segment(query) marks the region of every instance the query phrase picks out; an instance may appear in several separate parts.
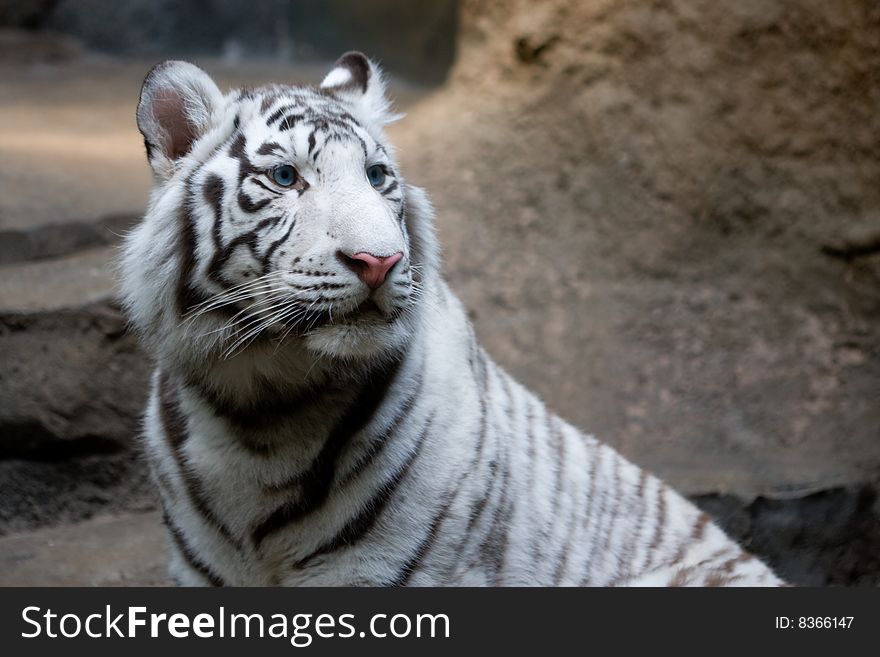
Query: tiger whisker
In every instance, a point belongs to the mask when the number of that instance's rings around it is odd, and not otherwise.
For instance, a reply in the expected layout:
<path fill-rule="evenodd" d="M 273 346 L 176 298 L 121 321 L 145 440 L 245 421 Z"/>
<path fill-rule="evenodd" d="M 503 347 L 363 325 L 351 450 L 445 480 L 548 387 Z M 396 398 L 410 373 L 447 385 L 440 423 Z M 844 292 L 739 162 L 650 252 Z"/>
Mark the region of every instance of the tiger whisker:
<path fill-rule="evenodd" d="M 231 294 L 257 286 L 281 276 L 284 272 L 273 272 L 257 277 L 256 279 L 239 284 L 226 289 L 197 305 L 190 310 L 195 311 L 202 307 L 211 303 L 215 300 Z"/>
<path fill-rule="evenodd" d="M 285 306 L 278 306 L 276 312 L 259 322 L 259 319 L 244 327 L 245 331 L 225 352 L 224 358 L 228 358 L 237 351 L 244 348 L 252 342 L 261 333 L 268 327 L 278 322 L 298 315 L 302 315 L 305 311 L 301 304 L 296 304 Z"/>
<path fill-rule="evenodd" d="M 193 308 L 188 312 L 186 317 L 187 321 L 191 321 L 197 317 L 217 308 L 254 296 L 258 292 L 273 288 L 279 284 L 276 282 L 267 280 L 265 281 L 260 281 L 258 285 L 251 286 L 234 294 L 230 294 L 228 291 L 214 296 L 209 300 Z"/>
<path fill-rule="evenodd" d="M 262 323 L 256 325 L 246 331 L 239 337 L 223 352 L 223 359 L 229 359 L 252 343 L 260 334 L 265 327 L 272 324 L 286 313 L 296 312 L 289 308 L 285 310 L 280 310 Z"/>
<path fill-rule="evenodd" d="M 255 279 L 223 290 L 193 307 L 192 310 L 196 311 L 218 300 L 254 289 L 266 284 L 276 282 L 282 277 L 281 272 L 273 272 L 273 273 L 262 276 Z"/>
<path fill-rule="evenodd" d="M 271 312 L 273 308 L 270 305 L 290 298 L 289 290 L 282 290 L 277 293 L 260 300 L 240 311 L 221 326 L 217 328 L 201 333 L 198 337 L 202 337 L 216 333 L 220 333 L 235 328 L 239 330 L 244 326 L 236 326 L 253 318 L 259 316 L 253 311 L 264 312 Z M 260 306 L 264 306 L 270 304 L 269 308 L 260 309 Z"/>

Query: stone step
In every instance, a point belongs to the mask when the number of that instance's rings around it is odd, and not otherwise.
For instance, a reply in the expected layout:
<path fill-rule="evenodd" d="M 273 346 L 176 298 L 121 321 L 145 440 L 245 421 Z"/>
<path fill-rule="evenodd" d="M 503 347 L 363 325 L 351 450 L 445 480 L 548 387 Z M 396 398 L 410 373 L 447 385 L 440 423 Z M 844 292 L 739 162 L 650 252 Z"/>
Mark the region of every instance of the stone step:
<path fill-rule="evenodd" d="M 77 308 L 89 304 L 112 299 L 115 287 L 112 266 L 115 250 L 110 246 L 89 249 L 58 258 L 0 266 L 0 314 L 19 313 L 33 313 Z"/>
<path fill-rule="evenodd" d="M 694 500 L 722 524 L 726 531 L 766 561 L 791 584 L 813 586 L 842 585 L 877 585 L 876 558 L 880 535 L 877 530 L 876 491 L 868 486 L 851 489 L 834 489 L 783 502 L 763 499 L 748 504 L 730 496 L 703 496 Z M 165 538 L 159 512 L 152 512 L 97 516 L 86 521 L 0 537 L 0 586 L 156 586 L 172 584 L 167 576 Z"/>
<path fill-rule="evenodd" d="M 166 571 L 166 550 L 164 532 L 158 512 L 133 514 L 100 516 L 81 523 L 59 526 L 0 538 L 0 586 L 161 586 L 170 584 Z"/>
<path fill-rule="evenodd" d="M 139 215 L 122 213 L 105 216 L 93 221 L 74 221 L 0 231 L 0 266 L 42 259 L 61 257 L 74 254 L 88 249 L 117 243 L 121 238 L 139 219 Z"/>

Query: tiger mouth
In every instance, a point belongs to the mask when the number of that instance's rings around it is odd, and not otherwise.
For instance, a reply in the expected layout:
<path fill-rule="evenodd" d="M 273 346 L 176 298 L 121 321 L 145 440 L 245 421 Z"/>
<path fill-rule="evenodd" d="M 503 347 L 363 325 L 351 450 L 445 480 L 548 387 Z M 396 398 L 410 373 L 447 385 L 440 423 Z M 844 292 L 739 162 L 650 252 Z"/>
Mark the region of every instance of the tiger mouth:
<path fill-rule="evenodd" d="M 358 317 L 367 317 L 371 315 L 375 316 L 386 317 L 386 313 L 382 311 L 372 298 L 368 298 L 361 302 L 351 314 Z"/>
<path fill-rule="evenodd" d="M 365 325 L 381 323 L 390 323 L 396 320 L 400 313 L 396 311 L 391 312 L 387 312 L 381 309 L 377 303 L 371 298 L 367 298 L 352 310 L 339 317 L 338 321 L 334 321 L 330 324 L 351 325 Z"/>
<path fill-rule="evenodd" d="M 296 322 L 292 326 L 274 325 L 266 328 L 266 332 L 271 335 L 284 337 L 293 336 L 305 336 L 317 330 L 334 327 L 346 327 L 366 329 L 390 325 L 395 323 L 404 312 L 404 308 L 396 308 L 390 312 L 383 311 L 373 300 L 368 298 L 357 306 L 343 314 L 327 309 Z"/>

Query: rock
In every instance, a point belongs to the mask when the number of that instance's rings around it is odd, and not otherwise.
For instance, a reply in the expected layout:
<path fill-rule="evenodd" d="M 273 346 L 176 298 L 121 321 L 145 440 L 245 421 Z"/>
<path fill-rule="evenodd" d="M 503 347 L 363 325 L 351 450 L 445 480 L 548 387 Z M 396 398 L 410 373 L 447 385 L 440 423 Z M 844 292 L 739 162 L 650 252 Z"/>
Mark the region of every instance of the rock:
<path fill-rule="evenodd" d="M 62 526 L 0 538 L 0 586 L 161 586 L 170 584 L 167 574 L 164 530 L 157 512 L 139 514 L 105 515 L 82 523 Z"/>
<path fill-rule="evenodd" d="M 820 491 L 808 496 L 786 499 L 758 498 L 748 504 L 732 496 L 714 495 L 699 496 L 693 499 L 704 510 L 716 518 L 729 534 L 741 542 L 745 547 L 765 560 L 788 582 L 802 586 L 880 586 L 880 507 L 876 488 L 869 486 L 838 488 Z"/>
<path fill-rule="evenodd" d="M 114 293 L 113 264 L 113 248 L 100 248 L 79 252 L 62 258 L 19 263 L 0 267 L 0 316 L 8 317 L 7 325 L 14 326 L 27 321 L 29 316 L 62 311 L 74 311 L 90 304 L 111 302 Z M 106 320 L 109 318 L 108 311 L 99 309 L 96 305 L 94 310 Z"/>
<path fill-rule="evenodd" d="M 122 235 L 139 220 L 138 216 L 127 214 L 118 214 L 104 217 L 96 221 L 71 221 L 67 223 L 44 225 L 0 231 L 0 266 L 10 264 L 48 258 L 70 255 L 86 249 L 117 243 Z"/>
<path fill-rule="evenodd" d="M 877 214 L 880 204 L 880 142 L 865 137 L 880 134 L 880 89 L 867 82 L 880 66 L 880 7 L 858 0 L 793 7 L 781 0 L 731 7 L 702 0 L 510 3 L 463 0 L 459 52 L 449 83 L 390 129 L 410 181 L 426 187 L 436 205 L 448 279 L 475 317 L 476 331 L 491 354 L 567 419 L 609 443 L 688 494 L 725 493 L 747 499 L 877 483 L 880 470 L 878 383 L 880 374 L 880 258 L 876 253 L 848 262 L 822 254 L 816 246 Z"/>
<path fill-rule="evenodd" d="M 60 458 L 65 456 L 130 450 L 139 427 L 139 418 L 145 401 L 150 369 L 149 361 L 140 350 L 134 337 L 125 332 L 125 321 L 118 308 L 107 302 L 98 302 L 75 308 L 22 313 L 0 312 L 0 458 Z"/>
<path fill-rule="evenodd" d="M 171 52 L 189 56 L 225 54 L 230 60 L 245 57 L 274 57 L 288 61 L 332 60 L 347 50 L 360 49 L 381 60 L 392 72 L 434 82 L 443 79 L 453 59 L 457 22 L 457 1 L 449 0 L 413 3 L 406 0 L 375 0 L 369 3 L 353 3 L 347 0 L 280 0 L 256 4 L 245 0 L 210 0 L 194 5 L 152 0 L 132 0 L 122 3 L 112 0 L 61 0 L 51 3 L 41 2 L 40 11 L 4 11 L 0 4 L 0 17 L 5 16 L 8 24 L 47 28 L 80 38 L 87 47 L 107 53 L 162 57 Z"/>
<path fill-rule="evenodd" d="M 112 299 L 113 283 L 109 273 L 110 249 L 105 248 L 54 260 L 0 267 L 0 484 L 0 534 L 62 522 L 80 520 L 101 512 L 153 508 L 153 492 L 136 440 L 152 365 L 127 330 L 124 318 Z"/>
<path fill-rule="evenodd" d="M 31 0 L 25 3 L 18 0 L 0 0 L 0 25 L 19 28 L 34 29 L 45 23 L 54 8 L 57 0 Z"/>
<path fill-rule="evenodd" d="M 28 65 L 39 64 L 55 64 L 75 59 L 81 56 L 82 52 L 81 45 L 75 38 L 57 33 L 47 32 L 35 33 L 18 30 L 0 29 L 0 60 L 6 64 Z M 12 19 L 26 24 L 31 17 L 23 15 Z M 2 21 L 3 8 L 0 6 L 0 25 L 9 24 Z M 31 3 L 15 3 L 21 6 Z M 39 16 L 32 19 L 39 22 Z"/>
<path fill-rule="evenodd" d="M 147 472 L 146 464 L 137 449 L 109 453 L 105 452 L 73 455 L 57 450 L 44 452 L 44 459 L 31 455 L 27 458 L 5 458 L 0 461 L 0 535 L 60 524 L 83 521 L 99 514 L 152 510 L 156 507 L 155 491 Z"/>

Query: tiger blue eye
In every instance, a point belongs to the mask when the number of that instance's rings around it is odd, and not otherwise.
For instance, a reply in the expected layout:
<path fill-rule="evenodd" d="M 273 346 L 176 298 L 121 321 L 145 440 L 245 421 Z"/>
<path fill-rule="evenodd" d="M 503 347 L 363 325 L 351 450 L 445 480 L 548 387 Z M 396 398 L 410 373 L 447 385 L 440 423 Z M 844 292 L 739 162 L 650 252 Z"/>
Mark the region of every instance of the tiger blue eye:
<path fill-rule="evenodd" d="M 383 165 L 373 165 L 368 167 L 366 171 L 369 182 L 375 188 L 379 188 L 385 183 L 386 175 Z"/>
<path fill-rule="evenodd" d="M 293 166 L 289 165 L 281 165 L 271 170 L 271 176 L 275 183 L 284 187 L 288 187 L 294 184 L 297 179 L 297 173 Z"/>

